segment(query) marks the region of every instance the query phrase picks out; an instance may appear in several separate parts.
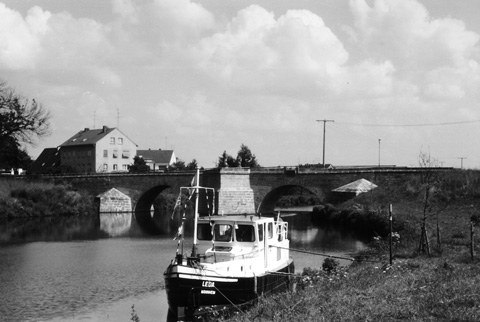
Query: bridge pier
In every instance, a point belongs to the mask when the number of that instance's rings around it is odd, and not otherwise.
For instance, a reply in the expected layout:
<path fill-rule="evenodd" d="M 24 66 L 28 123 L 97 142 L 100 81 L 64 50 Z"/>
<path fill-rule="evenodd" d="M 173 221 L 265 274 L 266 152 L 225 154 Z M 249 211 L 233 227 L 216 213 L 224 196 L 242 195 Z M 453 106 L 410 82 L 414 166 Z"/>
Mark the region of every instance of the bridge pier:
<path fill-rule="evenodd" d="M 111 236 L 118 236 L 128 232 L 130 230 L 132 222 L 132 204 L 131 199 L 129 196 L 114 188 L 112 188 L 96 197 L 96 202 L 98 205 L 98 209 L 100 225 L 100 230 L 105 232 Z"/>
<path fill-rule="evenodd" d="M 220 187 L 218 190 L 218 209 L 217 211 L 218 215 L 226 214 L 251 214 L 255 213 L 254 193 L 250 185 L 250 169 L 246 168 L 222 168 L 220 171 Z"/>

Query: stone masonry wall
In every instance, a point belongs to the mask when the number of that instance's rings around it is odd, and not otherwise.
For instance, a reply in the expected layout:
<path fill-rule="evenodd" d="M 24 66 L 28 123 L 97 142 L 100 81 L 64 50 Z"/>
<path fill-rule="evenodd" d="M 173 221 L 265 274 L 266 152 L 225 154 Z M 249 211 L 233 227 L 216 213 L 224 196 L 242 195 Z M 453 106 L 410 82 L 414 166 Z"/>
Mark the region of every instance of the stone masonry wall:
<path fill-rule="evenodd" d="M 250 169 L 240 168 L 225 168 L 220 171 L 221 177 L 220 189 L 218 191 L 218 215 L 226 214 L 224 215 L 233 214 L 250 214 L 255 213 L 254 193 L 250 186 Z"/>

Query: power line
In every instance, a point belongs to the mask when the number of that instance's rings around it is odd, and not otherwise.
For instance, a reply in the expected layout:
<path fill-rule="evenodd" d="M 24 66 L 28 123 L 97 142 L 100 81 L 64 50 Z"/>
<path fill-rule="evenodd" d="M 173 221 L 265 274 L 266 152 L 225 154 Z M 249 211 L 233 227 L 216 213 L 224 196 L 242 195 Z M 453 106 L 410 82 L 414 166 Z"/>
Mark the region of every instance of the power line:
<path fill-rule="evenodd" d="M 471 121 L 466 121 L 450 122 L 436 123 L 404 124 L 369 124 L 359 123 L 339 122 L 336 123 L 340 124 L 358 126 L 379 127 L 418 127 L 437 126 L 456 125 L 461 124 L 476 123 L 480 123 L 480 120 L 473 120 Z"/>

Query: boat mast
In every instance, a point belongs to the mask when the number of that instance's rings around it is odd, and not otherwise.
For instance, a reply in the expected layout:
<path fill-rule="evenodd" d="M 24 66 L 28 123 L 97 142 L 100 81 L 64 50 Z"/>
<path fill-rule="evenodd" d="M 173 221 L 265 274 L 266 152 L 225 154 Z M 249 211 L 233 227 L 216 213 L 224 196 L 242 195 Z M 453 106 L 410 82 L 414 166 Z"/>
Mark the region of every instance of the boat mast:
<path fill-rule="evenodd" d="M 199 168 L 197 168 L 196 175 L 196 182 L 195 189 L 196 195 L 195 202 L 194 223 L 194 233 L 193 240 L 192 257 L 196 257 L 197 255 L 197 229 L 198 215 L 199 195 Z"/>

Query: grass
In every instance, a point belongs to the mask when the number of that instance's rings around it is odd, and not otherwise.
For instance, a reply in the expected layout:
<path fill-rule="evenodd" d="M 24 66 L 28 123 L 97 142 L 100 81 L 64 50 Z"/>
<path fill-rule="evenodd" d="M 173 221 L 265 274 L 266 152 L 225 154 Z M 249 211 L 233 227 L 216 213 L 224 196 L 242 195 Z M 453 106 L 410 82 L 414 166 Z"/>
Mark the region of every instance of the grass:
<path fill-rule="evenodd" d="M 430 254 L 419 251 L 420 233 L 424 205 L 416 182 L 406 180 L 404 185 L 395 187 L 389 186 L 382 187 L 340 206 L 338 213 L 346 209 L 360 208 L 384 217 L 388 216 L 388 204 L 393 204 L 394 228 L 400 235 L 400 241 L 394 245 L 393 265 L 389 266 L 388 236 L 371 244 L 369 249 L 358 256 L 360 260 L 347 267 L 335 267 L 328 272 L 322 268 L 308 268 L 296 276 L 297 284 L 296 291 L 263 298 L 250 310 L 220 320 L 229 321 L 480 321 L 480 247 L 476 244 L 474 258 L 470 253 L 470 218 L 480 213 L 479 172 L 468 172 L 445 179 L 444 183 L 449 184 L 453 193 L 448 206 L 435 208 L 438 204 L 431 204 L 426 227 L 431 250 Z M 468 179 L 462 184 L 457 183 L 460 176 Z M 478 224 L 474 231 L 480 244 Z"/>

